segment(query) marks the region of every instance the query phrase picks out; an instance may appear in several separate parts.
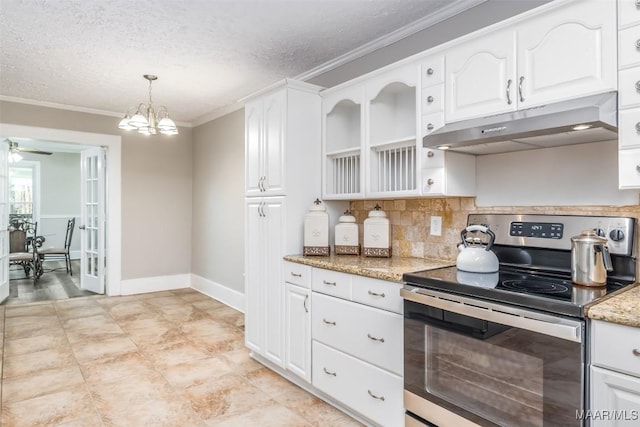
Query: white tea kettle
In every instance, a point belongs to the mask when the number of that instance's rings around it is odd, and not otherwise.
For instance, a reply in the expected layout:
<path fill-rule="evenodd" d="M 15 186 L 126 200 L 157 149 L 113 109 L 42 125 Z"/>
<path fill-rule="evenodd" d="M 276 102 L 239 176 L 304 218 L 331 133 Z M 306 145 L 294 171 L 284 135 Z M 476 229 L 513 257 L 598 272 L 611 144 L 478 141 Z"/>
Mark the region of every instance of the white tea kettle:
<path fill-rule="evenodd" d="M 499 264 L 497 256 L 491 249 L 495 240 L 495 234 L 487 227 L 483 225 L 470 225 L 461 232 L 462 243 L 458 245 L 460 252 L 457 257 L 456 266 L 458 270 L 476 273 L 496 273 L 499 269 Z M 489 242 L 486 246 L 482 244 L 481 239 L 471 239 L 466 237 L 467 233 L 476 231 L 487 234 L 490 238 Z"/>

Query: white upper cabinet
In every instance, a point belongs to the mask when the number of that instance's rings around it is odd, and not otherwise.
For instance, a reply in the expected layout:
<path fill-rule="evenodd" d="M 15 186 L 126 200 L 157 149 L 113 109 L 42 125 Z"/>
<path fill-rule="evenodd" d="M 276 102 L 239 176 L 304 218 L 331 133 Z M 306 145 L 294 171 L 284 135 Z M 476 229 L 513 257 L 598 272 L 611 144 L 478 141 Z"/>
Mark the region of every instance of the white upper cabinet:
<path fill-rule="evenodd" d="M 366 135 L 365 137 L 367 178 L 365 192 L 365 197 L 382 197 L 418 194 L 417 158 L 421 148 L 417 140 L 417 96 L 419 85 L 419 65 L 413 65 L 391 70 L 368 81 L 365 88 L 367 119 Z"/>
<path fill-rule="evenodd" d="M 285 88 L 274 93 L 257 100 L 247 103 L 245 107 L 246 169 L 245 191 L 247 196 L 284 195 L 285 191 L 284 184 L 284 152 L 287 104 L 287 93 Z"/>
<path fill-rule="evenodd" d="M 362 197 L 364 193 L 363 183 L 364 179 L 363 159 L 362 159 L 364 112 L 363 108 L 364 88 L 360 85 L 355 85 L 323 97 L 322 103 L 323 117 L 323 157 L 324 161 L 323 172 L 323 199 L 346 199 Z"/>
<path fill-rule="evenodd" d="M 585 0 L 564 3 L 523 21 L 517 25 L 488 34 L 452 47 L 446 54 L 446 84 L 445 121 L 449 122 L 495 114 L 542 105 L 548 103 L 617 89 L 616 46 L 616 6 L 614 1 Z"/>
<path fill-rule="evenodd" d="M 515 55 L 515 33 L 510 30 L 493 33 L 454 47 L 446 54 L 446 69 L 445 122 L 451 122 L 469 118 L 501 113 L 515 110 L 517 106 L 515 97 L 517 93 Z"/>
<path fill-rule="evenodd" d="M 519 97 L 519 109 L 561 100 L 617 89 L 616 44 L 616 1 L 588 0 L 573 3 L 526 21 L 517 27 L 518 47 L 517 55 L 518 85 L 522 88 Z"/>

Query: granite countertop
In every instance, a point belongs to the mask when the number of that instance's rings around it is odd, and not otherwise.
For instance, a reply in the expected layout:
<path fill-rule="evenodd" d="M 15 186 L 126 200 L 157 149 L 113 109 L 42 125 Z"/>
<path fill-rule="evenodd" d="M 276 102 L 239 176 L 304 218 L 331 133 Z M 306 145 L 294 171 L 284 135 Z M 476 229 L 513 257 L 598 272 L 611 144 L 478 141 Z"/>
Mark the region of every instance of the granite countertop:
<path fill-rule="evenodd" d="M 405 273 L 440 268 L 455 265 L 455 262 L 444 260 L 425 258 L 397 257 L 385 258 L 381 258 L 347 255 L 331 255 L 327 257 L 319 256 L 288 255 L 283 258 L 288 261 L 331 270 L 385 280 L 398 282 L 402 282 L 402 275 Z"/>
<path fill-rule="evenodd" d="M 605 321 L 629 326 L 640 327 L 640 286 L 634 285 L 629 289 L 615 294 L 611 297 L 588 308 L 587 317 L 592 319 Z"/>

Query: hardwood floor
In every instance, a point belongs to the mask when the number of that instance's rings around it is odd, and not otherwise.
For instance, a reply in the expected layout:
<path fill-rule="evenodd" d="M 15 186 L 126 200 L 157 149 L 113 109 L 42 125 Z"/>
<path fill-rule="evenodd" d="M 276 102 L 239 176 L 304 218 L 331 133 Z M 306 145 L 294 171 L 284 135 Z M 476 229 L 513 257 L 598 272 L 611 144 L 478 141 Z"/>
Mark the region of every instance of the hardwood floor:
<path fill-rule="evenodd" d="M 24 271 L 19 266 L 11 266 L 10 271 L 10 295 L 2 305 L 12 305 L 46 301 L 69 299 L 74 297 L 96 295 L 92 292 L 87 291 L 80 288 L 80 263 L 78 259 L 72 262 L 73 276 L 67 274 L 64 265 L 64 261 L 47 261 L 44 265 L 44 273 L 34 286 L 33 281 L 31 277 L 25 277 Z"/>

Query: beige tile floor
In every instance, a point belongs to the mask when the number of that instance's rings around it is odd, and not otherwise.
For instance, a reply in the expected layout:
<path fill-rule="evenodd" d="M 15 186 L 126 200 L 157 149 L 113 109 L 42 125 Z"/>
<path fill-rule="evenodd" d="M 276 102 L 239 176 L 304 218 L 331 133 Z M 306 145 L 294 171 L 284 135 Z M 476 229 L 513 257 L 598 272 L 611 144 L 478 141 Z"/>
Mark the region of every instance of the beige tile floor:
<path fill-rule="evenodd" d="M 191 289 L 121 297 L 86 297 L 16 306 L 0 306 L 0 369 L 2 373 L 0 426 L 154 426 L 355 426 L 360 424 L 251 359 L 243 343 L 243 314 Z"/>

